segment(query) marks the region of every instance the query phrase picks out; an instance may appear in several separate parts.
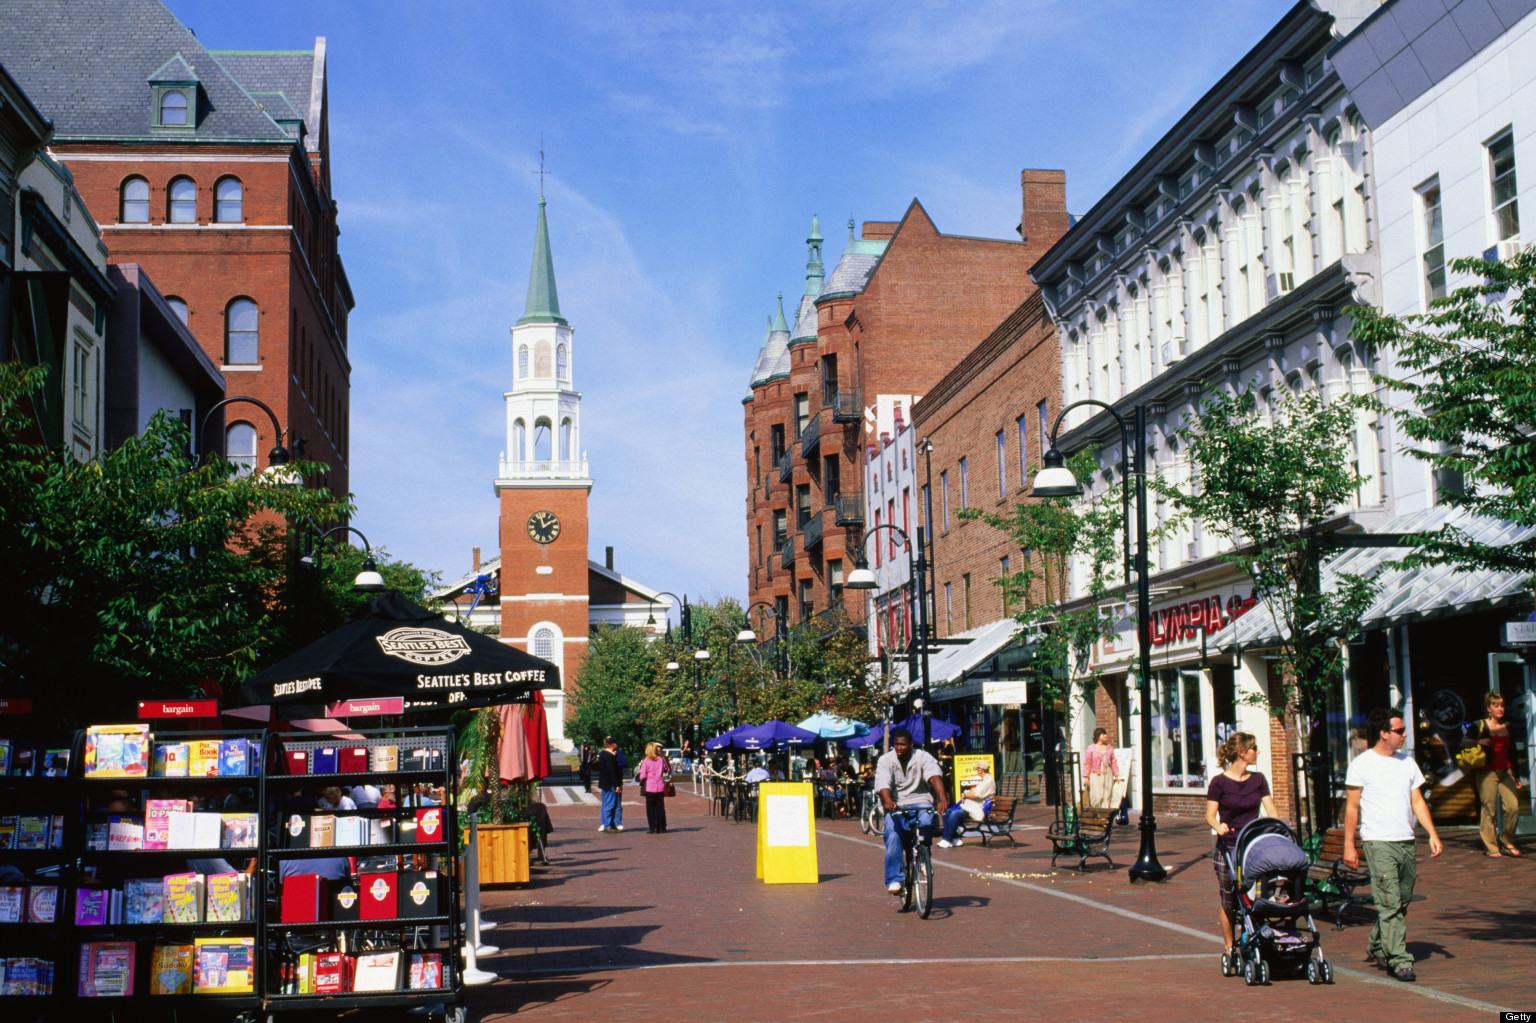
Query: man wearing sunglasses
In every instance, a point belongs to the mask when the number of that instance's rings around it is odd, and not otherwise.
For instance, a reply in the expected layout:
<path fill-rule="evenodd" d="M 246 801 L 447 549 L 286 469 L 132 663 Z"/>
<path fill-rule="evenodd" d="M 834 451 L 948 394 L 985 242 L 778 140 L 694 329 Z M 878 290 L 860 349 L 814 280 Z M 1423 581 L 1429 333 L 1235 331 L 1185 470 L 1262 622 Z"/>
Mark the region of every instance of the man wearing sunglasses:
<path fill-rule="evenodd" d="M 1346 774 L 1343 863 L 1352 869 L 1358 869 L 1362 850 L 1356 848 L 1355 835 L 1359 828 L 1364 857 L 1370 871 L 1373 900 L 1379 915 L 1370 936 L 1368 955 L 1396 981 L 1416 981 L 1412 956 L 1406 949 L 1406 915 L 1416 881 L 1416 853 L 1415 818 L 1427 833 L 1432 858 L 1444 850 L 1421 790 L 1425 779 L 1415 761 L 1401 751 L 1406 741 L 1406 728 L 1399 711 L 1380 707 L 1368 715 L 1365 736 L 1371 745 L 1352 760 Z"/>

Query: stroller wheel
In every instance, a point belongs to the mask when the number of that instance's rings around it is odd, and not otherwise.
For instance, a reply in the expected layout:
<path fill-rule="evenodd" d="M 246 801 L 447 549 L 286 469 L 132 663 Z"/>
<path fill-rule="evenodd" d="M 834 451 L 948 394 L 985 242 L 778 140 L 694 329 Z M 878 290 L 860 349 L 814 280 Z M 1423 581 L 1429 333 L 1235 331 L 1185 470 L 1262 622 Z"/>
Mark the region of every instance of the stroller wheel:
<path fill-rule="evenodd" d="M 1322 984 L 1333 984 L 1333 969 L 1331 963 L 1326 960 L 1320 960 L 1320 970 L 1322 977 Z"/>
<path fill-rule="evenodd" d="M 1234 959 L 1233 955 L 1229 953 L 1223 953 L 1221 957 L 1221 971 L 1223 977 L 1230 977 L 1236 974 Z"/>
<path fill-rule="evenodd" d="M 1268 962 L 1261 961 L 1258 966 L 1258 979 L 1257 983 L 1261 985 L 1268 985 L 1270 982 L 1270 966 Z"/>
<path fill-rule="evenodd" d="M 1243 971 L 1243 977 L 1246 985 L 1253 986 L 1259 983 L 1258 978 L 1258 970 L 1253 962 L 1250 961 L 1244 964 Z"/>
<path fill-rule="evenodd" d="M 1314 960 L 1309 960 L 1306 965 L 1306 976 L 1309 983 L 1316 985 L 1322 983 L 1321 970 L 1318 962 Z"/>

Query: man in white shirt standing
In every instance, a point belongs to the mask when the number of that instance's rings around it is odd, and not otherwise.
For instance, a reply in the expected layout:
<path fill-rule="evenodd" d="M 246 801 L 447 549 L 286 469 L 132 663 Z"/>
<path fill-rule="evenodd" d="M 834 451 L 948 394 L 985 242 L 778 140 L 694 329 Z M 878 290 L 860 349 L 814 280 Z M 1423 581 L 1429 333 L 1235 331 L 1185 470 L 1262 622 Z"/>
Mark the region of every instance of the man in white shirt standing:
<path fill-rule="evenodd" d="M 1406 740 L 1406 727 L 1398 711 L 1380 707 L 1369 714 L 1366 724 L 1366 739 L 1372 744 L 1349 764 L 1345 780 L 1346 794 L 1343 861 L 1347 867 L 1358 869 L 1361 850 L 1356 848 L 1355 835 L 1358 826 L 1364 857 L 1370 871 L 1373 900 L 1379 914 L 1371 934 L 1367 953 L 1397 981 L 1416 981 L 1412 955 L 1406 950 L 1406 915 L 1416 881 L 1415 818 L 1428 834 L 1431 857 L 1438 857 L 1444 849 L 1420 789 L 1425 779 L 1414 760 L 1401 752 Z"/>

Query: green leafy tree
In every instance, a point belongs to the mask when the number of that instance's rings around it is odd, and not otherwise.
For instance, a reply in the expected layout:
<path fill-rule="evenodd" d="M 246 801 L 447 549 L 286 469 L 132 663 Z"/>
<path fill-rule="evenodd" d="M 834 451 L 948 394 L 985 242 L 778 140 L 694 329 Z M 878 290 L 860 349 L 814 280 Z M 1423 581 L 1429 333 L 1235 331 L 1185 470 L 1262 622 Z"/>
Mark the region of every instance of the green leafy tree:
<path fill-rule="evenodd" d="M 292 606 L 306 608 L 303 620 L 294 631 L 293 640 L 300 647 L 333 630 L 352 618 L 373 594 L 354 591 L 355 578 L 362 572 L 367 553 L 362 549 L 342 542 L 339 534 L 321 550 L 313 552 L 294 575 Z M 383 577 L 386 587 L 431 610 L 441 610 L 440 602 L 432 600 L 429 593 L 439 584 L 439 573 L 422 569 L 410 563 L 391 559 L 386 548 L 380 547 L 373 551 L 377 569 Z"/>
<path fill-rule="evenodd" d="M 1209 397 L 1179 434 L 1190 459 L 1192 479 L 1186 487 L 1158 477 L 1152 484 L 1173 510 L 1165 531 L 1194 520 L 1231 547 L 1221 558 L 1239 568 L 1251 578 L 1256 596 L 1264 601 L 1278 634 L 1283 699 L 1275 702 L 1265 693 L 1248 694 L 1278 716 L 1294 703 L 1302 713 L 1297 728 L 1323 714 L 1328 696 L 1342 683 L 1342 642 L 1357 631 L 1376 588 L 1369 579 L 1341 572 L 1326 592 L 1319 586 L 1322 525 L 1349 504 L 1362 482 L 1348 449 L 1358 410 L 1370 404 L 1366 398 L 1343 396 L 1328 401 L 1316 390 L 1293 395 L 1282 392 L 1265 412 L 1252 391 Z"/>
<path fill-rule="evenodd" d="M 38 370 L 0 363 L 0 693 L 31 696 L 40 719 L 61 725 L 130 714 L 140 698 L 175 698 L 230 688 L 286 646 L 294 623 L 285 591 L 290 562 L 281 522 L 286 518 L 337 519 L 351 508 L 324 491 L 276 487 L 222 459 L 194 465 L 185 426 L 158 413 L 139 435 L 85 463 L 30 442 L 27 395 L 37 386 Z M 299 463 L 300 473 L 324 467 Z"/>
<path fill-rule="evenodd" d="M 1445 484 L 1459 479 L 1461 486 L 1442 486 L 1443 501 L 1477 515 L 1525 526 L 1536 525 L 1536 318 L 1536 252 L 1529 249 L 1502 263 L 1467 257 L 1452 262 L 1453 271 L 1477 280 L 1434 302 L 1429 313 L 1398 318 L 1368 307 L 1351 308 L 1354 337 L 1395 351 L 1401 375 L 1381 382 L 1409 399 L 1406 408 L 1392 410 L 1406 436 L 1416 443 L 1409 453 L 1429 465 Z M 1536 535 L 1507 543 L 1489 543 L 1453 525 L 1428 535 L 1408 561 L 1536 574 Z"/>
<path fill-rule="evenodd" d="M 795 722 L 821 710 L 866 722 L 883 716 L 891 700 L 890 677 L 878 670 L 869 653 L 867 639 L 854 628 L 845 608 L 838 606 L 790 629 L 790 666 L 785 711 L 793 717 L 782 717 Z"/>
<path fill-rule="evenodd" d="M 652 736 L 647 733 L 643 713 L 647 703 L 646 690 L 656 682 L 662 662 L 646 631 L 635 627 L 598 626 L 590 635 L 588 652 L 575 677 L 566 724 L 566 735 L 577 742 L 586 739 L 599 746 L 605 736 L 613 736 L 624 750 L 635 752 Z"/>

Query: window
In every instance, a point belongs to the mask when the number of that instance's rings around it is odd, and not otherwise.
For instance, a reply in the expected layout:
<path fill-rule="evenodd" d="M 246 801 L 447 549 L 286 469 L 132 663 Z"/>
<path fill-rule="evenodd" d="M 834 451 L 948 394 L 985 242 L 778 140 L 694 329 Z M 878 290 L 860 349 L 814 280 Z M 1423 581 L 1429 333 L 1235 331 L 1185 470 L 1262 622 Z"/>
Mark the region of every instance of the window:
<path fill-rule="evenodd" d="M 534 346 L 534 375 L 539 378 L 548 379 L 552 374 L 552 350 L 548 341 L 537 341 Z"/>
<path fill-rule="evenodd" d="M 776 634 L 782 629 L 789 619 L 789 602 L 788 597 L 780 595 L 775 598 L 775 612 L 777 617 L 775 626 Z"/>
<path fill-rule="evenodd" d="M 533 460 L 537 462 L 548 462 L 552 460 L 552 422 L 546 417 L 541 416 L 535 420 L 533 431 Z"/>
<path fill-rule="evenodd" d="M 972 627 L 971 602 L 971 575 L 967 573 L 962 576 L 963 592 L 963 613 L 964 627 L 967 631 Z"/>
<path fill-rule="evenodd" d="M 910 488 L 904 487 L 902 491 L 902 527 L 903 531 L 911 535 L 910 513 Z"/>
<path fill-rule="evenodd" d="M 259 317 L 257 304 L 249 299 L 239 298 L 230 303 L 226 313 L 226 363 L 232 365 L 246 365 L 259 363 Z"/>
<path fill-rule="evenodd" d="M 1029 480 L 1027 452 L 1027 420 L 1025 416 L 1020 416 L 1017 420 L 1018 443 L 1019 449 L 1019 465 L 1021 486 L 1028 486 Z"/>
<path fill-rule="evenodd" d="M 822 478 L 823 484 L 823 491 L 826 501 L 831 505 L 840 495 L 840 456 L 833 455 L 824 457 Z"/>
<path fill-rule="evenodd" d="M 240 467 L 239 476 L 247 476 L 255 471 L 257 463 L 257 432 L 251 424 L 243 422 L 236 422 L 228 427 L 226 433 L 226 458 Z"/>
<path fill-rule="evenodd" d="M 878 541 L 874 546 L 874 550 L 875 560 L 874 567 L 878 569 L 882 563 L 882 546 Z M 871 534 L 880 527 L 882 519 L 882 511 L 877 507 L 874 512 L 874 523 L 875 529 L 871 530 Z"/>
<path fill-rule="evenodd" d="M 90 412 L 91 357 L 90 351 L 86 346 L 76 343 L 73 350 L 72 383 L 72 422 L 77 426 L 89 431 L 91 420 Z"/>
<path fill-rule="evenodd" d="M 942 522 L 943 528 L 947 531 L 950 527 L 950 515 L 947 474 L 947 470 L 941 472 L 941 496 L 943 517 Z"/>
<path fill-rule="evenodd" d="M 764 560 L 763 539 L 763 532 L 760 524 L 756 526 L 757 554 L 757 564 L 762 565 Z"/>
<path fill-rule="evenodd" d="M 1002 556 L 999 565 L 1002 593 L 1003 612 L 1005 616 L 1009 614 L 1011 601 L 1010 585 L 1011 581 L 1010 560 L 1008 556 Z"/>
<path fill-rule="evenodd" d="M 562 344 L 557 347 L 556 354 L 556 372 L 559 379 L 568 379 L 568 350 L 566 345 Z"/>
<path fill-rule="evenodd" d="M 998 431 L 996 435 L 997 451 L 997 462 L 999 489 L 999 498 L 1007 498 L 1005 435 L 1003 431 Z"/>
<path fill-rule="evenodd" d="M 1049 427 L 1047 407 L 1047 401 L 1041 400 L 1037 406 L 1040 440 L 1040 450 L 1042 459 L 1047 452 Z"/>
<path fill-rule="evenodd" d="M 131 177 L 124 181 L 121 187 L 121 200 L 120 223 L 147 223 L 149 219 L 149 186 L 145 179 L 138 177 Z"/>
<path fill-rule="evenodd" d="M 1423 232 L 1423 254 L 1422 258 L 1425 305 L 1446 295 L 1446 280 L 1441 195 L 1438 179 L 1434 179 L 1420 190 Z"/>
<path fill-rule="evenodd" d="M 812 599 L 812 588 L 813 584 L 811 579 L 801 579 L 799 585 L 800 619 L 804 621 L 812 617 L 814 610 L 814 605 Z"/>
<path fill-rule="evenodd" d="M 969 508 L 968 497 L 968 478 L 967 459 L 963 457 L 959 460 L 960 482 L 961 495 L 960 493 L 961 509 Z"/>
<path fill-rule="evenodd" d="M 534 656 L 549 661 L 553 660 L 555 655 L 554 646 L 554 633 L 552 629 L 545 627 L 537 630 L 534 634 L 531 646 L 531 651 Z"/>
<path fill-rule="evenodd" d="M 519 380 L 528 378 L 530 367 L 530 354 L 528 346 L 525 344 L 520 347 L 518 352 L 517 375 Z"/>
<path fill-rule="evenodd" d="M 897 532 L 893 529 L 887 531 L 887 537 L 889 549 L 889 557 L 895 559 L 898 550 L 897 545 Z M 895 500 L 893 496 L 887 503 L 887 514 L 886 521 L 892 526 L 896 525 L 895 506 Z"/>
<path fill-rule="evenodd" d="M 811 519 L 811 510 L 810 483 L 796 485 L 797 529 L 803 530 Z"/>
<path fill-rule="evenodd" d="M 821 360 L 821 368 L 823 391 L 823 405 L 835 405 L 838 394 L 838 382 L 837 359 L 836 354 L 824 356 Z"/>
<path fill-rule="evenodd" d="M 196 223 L 196 188 L 192 179 L 185 177 L 177 177 L 171 181 L 168 190 L 168 221 L 172 223 Z"/>
<path fill-rule="evenodd" d="M 173 296 L 167 296 L 166 301 L 171 310 L 184 326 L 188 324 L 188 308 L 187 303 L 183 299 Z"/>
<path fill-rule="evenodd" d="M 1517 237 L 1520 232 L 1518 213 L 1515 159 L 1511 132 L 1507 132 L 1488 144 L 1492 191 L 1492 210 L 1495 223 L 1496 241 L 1503 241 Z"/>
<path fill-rule="evenodd" d="M 780 552 L 783 548 L 787 540 L 787 511 L 780 509 L 773 512 L 774 545 L 773 549 L 775 553 Z"/>
<path fill-rule="evenodd" d="M 188 122 L 188 101 L 186 93 L 178 90 L 167 90 L 161 94 L 159 106 L 159 125 L 164 126 L 186 126 Z"/>
<path fill-rule="evenodd" d="M 803 391 L 794 395 L 795 420 L 795 438 L 801 437 L 807 428 L 809 421 L 809 413 L 808 394 Z"/>
<path fill-rule="evenodd" d="M 215 186 L 214 221 L 221 223 L 239 223 L 243 221 L 243 187 L 239 179 L 230 177 L 219 180 Z"/>
<path fill-rule="evenodd" d="M 1152 710 L 1152 734 L 1153 782 L 1161 787 L 1204 790 L 1207 784 L 1206 769 L 1202 752 L 1200 687 L 1201 674 L 1164 669 L 1155 673 L 1156 690 Z"/>
<path fill-rule="evenodd" d="M 826 562 L 830 605 L 838 605 L 842 604 L 844 580 L 842 560 L 833 559 Z"/>
<path fill-rule="evenodd" d="M 773 424 L 770 429 L 772 453 L 772 459 L 775 466 L 781 461 L 785 452 L 785 428 L 783 424 Z"/>
<path fill-rule="evenodd" d="M 945 599 L 946 635 L 953 634 L 952 595 L 952 584 L 948 582 L 944 583 Z"/>

